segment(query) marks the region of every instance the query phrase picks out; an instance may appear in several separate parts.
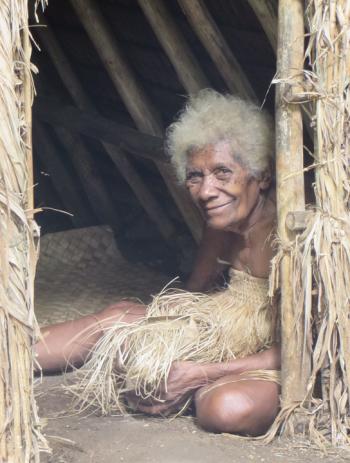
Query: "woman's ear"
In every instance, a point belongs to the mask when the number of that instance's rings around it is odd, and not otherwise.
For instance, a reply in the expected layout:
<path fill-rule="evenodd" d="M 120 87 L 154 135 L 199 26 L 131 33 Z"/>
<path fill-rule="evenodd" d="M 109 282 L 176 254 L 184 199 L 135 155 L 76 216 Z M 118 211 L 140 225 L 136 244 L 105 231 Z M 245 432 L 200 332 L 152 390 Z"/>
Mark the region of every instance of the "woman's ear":
<path fill-rule="evenodd" d="M 259 183 L 259 186 L 261 190 L 265 190 L 268 189 L 271 184 L 272 178 L 270 171 L 265 171 L 261 176 Z"/>

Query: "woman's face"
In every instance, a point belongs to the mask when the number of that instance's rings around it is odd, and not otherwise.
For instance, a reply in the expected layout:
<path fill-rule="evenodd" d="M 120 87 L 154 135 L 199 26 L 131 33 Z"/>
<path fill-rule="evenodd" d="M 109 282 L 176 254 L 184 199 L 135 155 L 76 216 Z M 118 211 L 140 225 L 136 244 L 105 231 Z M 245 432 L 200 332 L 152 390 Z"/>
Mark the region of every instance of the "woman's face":
<path fill-rule="evenodd" d="M 224 141 L 213 145 L 208 145 L 201 149 L 194 151 L 188 156 L 186 172 L 186 185 L 194 202 L 201 210 L 208 226 L 215 229 L 237 231 L 247 223 L 252 212 L 263 198 L 262 191 L 268 187 L 269 182 L 264 180 L 260 181 L 253 177 L 232 155 L 232 149 L 228 143 Z"/>

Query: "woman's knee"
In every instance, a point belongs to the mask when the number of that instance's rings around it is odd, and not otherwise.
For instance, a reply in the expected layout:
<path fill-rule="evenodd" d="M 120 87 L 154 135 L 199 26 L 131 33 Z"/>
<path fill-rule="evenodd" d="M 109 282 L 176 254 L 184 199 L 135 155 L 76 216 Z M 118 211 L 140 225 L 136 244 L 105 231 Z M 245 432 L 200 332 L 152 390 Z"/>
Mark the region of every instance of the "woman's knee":
<path fill-rule="evenodd" d="M 251 421 L 254 413 L 254 404 L 250 397 L 245 394 L 238 391 L 230 391 L 210 392 L 206 393 L 197 393 L 195 398 L 196 414 L 199 425 L 206 430 L 217 433 L 237 433 L 250 434 L 252 431 Z"/>

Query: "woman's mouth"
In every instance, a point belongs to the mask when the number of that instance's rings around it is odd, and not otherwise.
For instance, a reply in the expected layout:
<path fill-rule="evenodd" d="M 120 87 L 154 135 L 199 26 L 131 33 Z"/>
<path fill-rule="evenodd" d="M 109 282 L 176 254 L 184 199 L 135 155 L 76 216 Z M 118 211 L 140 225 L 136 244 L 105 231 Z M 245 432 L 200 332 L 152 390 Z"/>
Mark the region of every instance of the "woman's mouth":
<path fill-rule="evenodd" d="M 204 207 L 203 209 L 206 215 L 210 215 L 223 212 L 222 211 L 222 209 L 236 201 L 236 198 L 234 198 L 229 201 L 219 205 L 207 207 Z"/>

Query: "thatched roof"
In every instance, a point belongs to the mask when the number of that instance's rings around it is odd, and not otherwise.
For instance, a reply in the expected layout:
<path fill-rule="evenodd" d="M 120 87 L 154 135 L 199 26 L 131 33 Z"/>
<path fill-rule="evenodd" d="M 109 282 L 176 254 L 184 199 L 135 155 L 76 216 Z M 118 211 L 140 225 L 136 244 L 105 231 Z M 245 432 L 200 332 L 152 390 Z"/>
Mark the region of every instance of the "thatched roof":
<path fill-rule="evenodd" d="M 43 51 L 34 53 L 34 62 L 41 70 L 35 80 L 39 96 L 34 111 L 34 146 L 37 189 L 37 204 L 74 212 L 74 217 L 47 211 L 39 217 L 43 232 L 108 222 L 116 230 L 119 243 L 128 255 L 128 244 L 135 251 L 147 248 L 158 258 L 164 259 L 164 250 L 176 241 L 173 236 L 178 235 L 189 244 L 192 240 L 191 235 L 198 239 L 198 217 L 190 210 L 180 212 L 164 181 L 164 176 L 153 162 L 142 157 L 145 138 L 140 138 L 138 152 L 130 150 L 123 142 L 124 155 L 127 161 L 128 182 L 125 175 L 98 140 L 111 141 L 103 130 L 108 122 L 110 133 L 119 134 L 120 126 L 113 126 L 112 122 L 140 131 L 157 136 L 160 143 L 163 130 L 172 120 L 183 104 L 190 88 L 208 86 L 223 92 L 240 89 L 240 78 L 235 75 L 235 62 L 239 63 L 246 86 L 251 87 L 258 101 L 263 101 L 275 72 L 275 53 L 272 45 L 277 26 L 274 14 L 275 1 L 235 0 L 207 0 L 200 2 L 206 10 L 206 18 L 220 36 L 205 43 L 196 28 L 201 26 L 202 17 L 192 18 L 181 9 L 195 2 L 181 1 L 149 1 L 105 0 L 94 3 L 103 18 L 103 28 L 109 30 L 109 36 L 116 44 L 136 83 L 146 97 L 149 111 L 156 121 L 156 129 L 147 127 L 147 121 L 137 120 L 130 110 L 130 104 L 138 104 L 132 93 L 123 95 L 117 90 L 107 64 L 101 58 L 83 23 L 82 13 L 77 13 L 72 4 L 80 1 L 62 2 L 52 0 L 45 12 L 44 19 L 48 24 L 48 31 L 33 28 L 33 34 Z M 56 66 L 62 67 L 62 56 L 67 60 L 88 101 L 74 100 Z M 218 64 L 219 55 L 209 47 L 217 40 L 221 49 L 229 54 L 228 67 L 230 75 L 225 74 L 225 65 Z M 51 41 L 56 39 L 62 53 L 60 65 L 54 63 L 49 51 Z M 190 75 L 196 82 L 192 83 L 182 75 L 188 64 L 184 58 L 186 49 L 190 55 L 188 60 L 194 68 Z M 88 116 L 94 117 L 94 110 L 102 117 L 100 131 L 87 122 Z M 137 175 L 142 184 L 140 197 L 135 196 L 130 185 Z M 270 11 L 262 26 L 252 6 Z M 185 49 L 172 59 L 164 41 L 171 47 L 184 45 Z M 273 112 L 273 90 L 269 90 L 265 105 Z M 127 83 L 131 78 L 119 70 L 119 78 Z M 168 36 L 175 26 L 179 39 L 175 40 Z M 139 139 L 132 130 L 127 136 L 136 143 Z M 151 203 L 150 210 L 139 202 L 147 194 L 146 207 Z M 159 14 L 161 20 L 157 19 L 157 8 L 167 8 Z M 160 30 L 156 26 L 145 13 L 156 21 Z M 162 25 L 165 13 L 168 25 Z M 67 125 L 62 134 L 61 123 Z M 152 5 L 156 12 L 147 12 Z M 186 199 L 180 198 L 180 204 L 186 203 Z M 175 255 L 170 250 L 167 257 Z M 269 32 L 270 40 L 263 28 Z"/>

